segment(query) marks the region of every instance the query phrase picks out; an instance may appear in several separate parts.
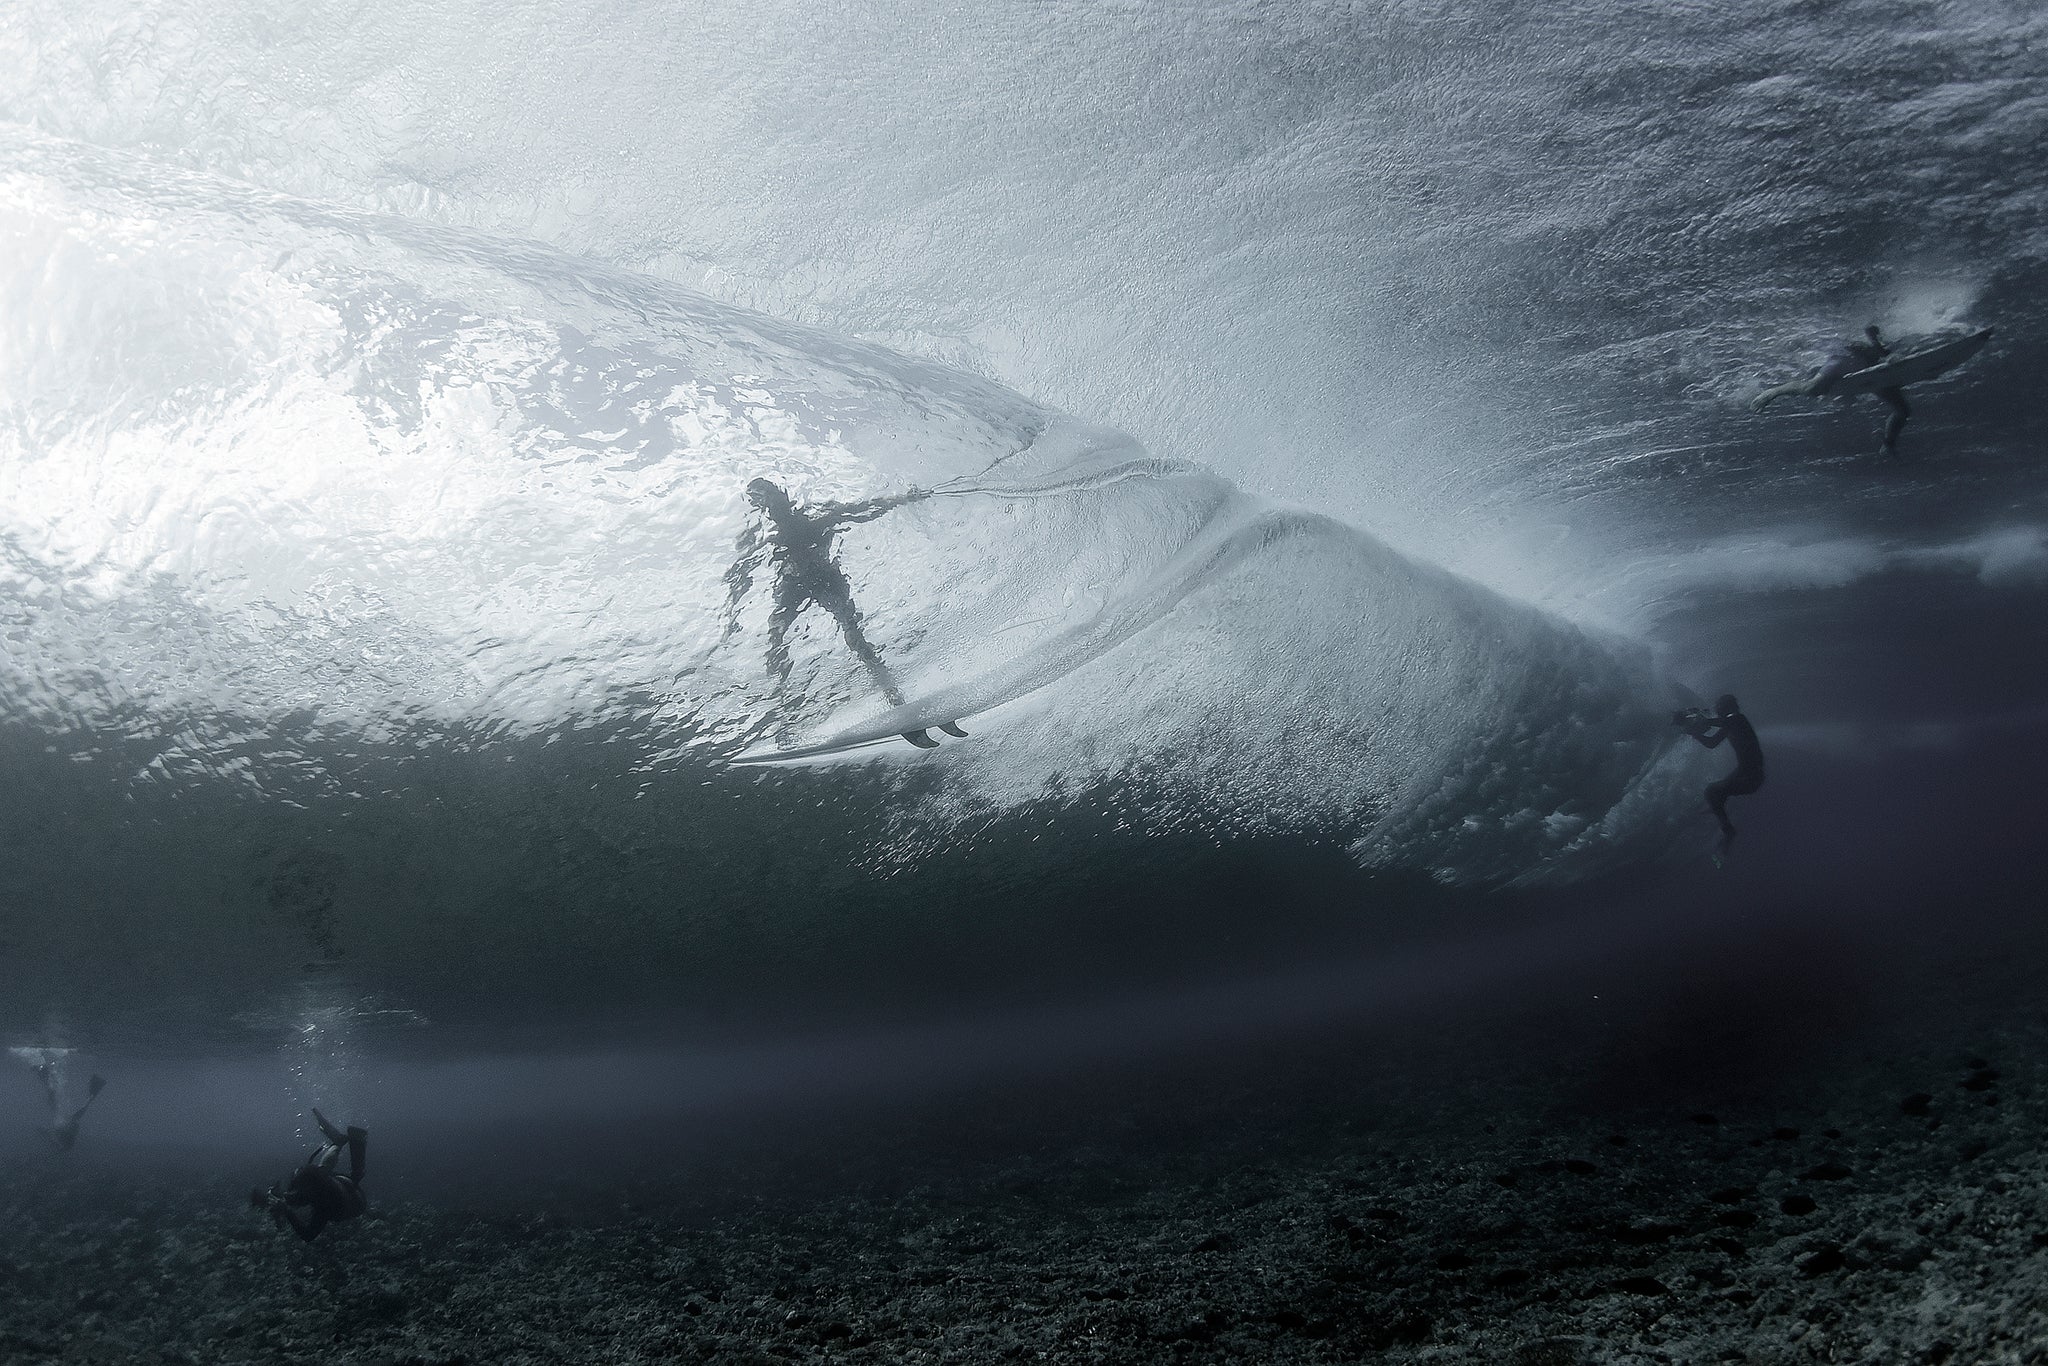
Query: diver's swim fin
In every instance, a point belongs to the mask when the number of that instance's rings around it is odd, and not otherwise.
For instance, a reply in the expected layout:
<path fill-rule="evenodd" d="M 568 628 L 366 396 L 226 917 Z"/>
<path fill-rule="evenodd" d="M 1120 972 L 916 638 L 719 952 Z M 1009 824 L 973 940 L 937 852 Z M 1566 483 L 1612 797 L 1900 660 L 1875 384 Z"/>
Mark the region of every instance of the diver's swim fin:
<path fill-rule="evenodd" d="M 968 733 L 961 729 L 957 721 L 949 721 L 940 725 L 938 729 L 949 735 L 959 738 L 968 738 Z"/>
<path fill-rule="evenodd" d="M 938 742 L 930 737 L 925 729 L 918 730 L 902 733 L 902 738 L 918 748 L 925 749 L 933 749 L 938 747 Z"/>
<path fill-rule="evenodd" d="M 339 1145 L 345 1143 L 347 1136 L 341 1131 L 336 1129 L 317 1108 L 313 1106 L 311 1113 L 324 1137 L 330 1145 Z"/>

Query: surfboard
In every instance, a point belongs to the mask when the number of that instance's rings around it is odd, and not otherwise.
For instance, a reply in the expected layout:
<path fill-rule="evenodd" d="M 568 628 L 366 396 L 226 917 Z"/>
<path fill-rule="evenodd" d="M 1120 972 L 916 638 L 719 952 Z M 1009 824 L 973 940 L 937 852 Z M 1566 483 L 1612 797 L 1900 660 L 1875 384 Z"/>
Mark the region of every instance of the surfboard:
<path fill-rule="evenodd" d="M 767 744 L 756 746 L 728 760 L 736 767 L 752 767 L 850 755 L 859 751 L 902 742 L 911 734 L 922 734 L 935 727 L 929 726 L 878 732 L 878 726 L 868 725 L 839 732 L 817 742 L 780 747 Z M 938 748 L 938 742 L 932 741 L 918 749 Z"/>
<path fill-rule="evenodd" d="M 1828 390 L 1829 396 L 1872 393 L 1888 388 L 1932 379 L 1963 363 L 1982 349 L 1992 336 L 1993 329 L 1985 328 L 1901 355 L 1895 355 L 1876 365 L 1843 374 Z"/>
<path fill-rule="evenodd" d="M 828 758 L 899 740 L 908 732 L 936 730 L 962 736 L 958 722 L 1019 699 L 1092 661 L 1165 615 L 1190 593 L 1280 540 L 1337 524 L 1314 514 L 1267 508 L 1233 491 L 1218 501 L 1202 531 L 1187 543 L 1137 591 L 1105 605 L 1099 612 L 1050 638 L 1026 654 L 857 723 L 844 726 L 808 742 L 782 746 L 762 741 L 727 761 L 741 767 Z"/>

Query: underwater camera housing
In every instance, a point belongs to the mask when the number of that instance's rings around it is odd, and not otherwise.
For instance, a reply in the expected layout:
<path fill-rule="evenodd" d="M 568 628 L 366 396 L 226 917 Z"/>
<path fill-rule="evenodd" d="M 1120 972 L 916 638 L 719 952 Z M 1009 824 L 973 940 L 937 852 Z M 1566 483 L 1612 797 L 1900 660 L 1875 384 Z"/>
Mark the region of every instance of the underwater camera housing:
<path fill-rule="evenodd" d="M 1698 734 L 1709 726 L 1715 719 L 1714 714 L 1704 708 L 1696 707 L 1675 711 L 1672 715 L 1672 721 L 1675 726 L 1689 734 Z"/>

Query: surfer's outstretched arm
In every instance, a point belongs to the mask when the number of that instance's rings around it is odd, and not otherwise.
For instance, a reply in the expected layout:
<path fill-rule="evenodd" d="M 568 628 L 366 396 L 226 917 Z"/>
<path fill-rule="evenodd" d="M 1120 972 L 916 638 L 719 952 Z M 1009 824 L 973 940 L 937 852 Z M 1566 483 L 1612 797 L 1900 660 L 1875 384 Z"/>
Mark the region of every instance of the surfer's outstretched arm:
<path fill-rule="evenodd" d="M 900 507 L 932 497 L 929 490 L 914 489 L 905 494 L 879 498 L 848 504 L 829 504 L 817 509 L 814 515 L 835 526 L 853 525 L 868 522 Z"/>

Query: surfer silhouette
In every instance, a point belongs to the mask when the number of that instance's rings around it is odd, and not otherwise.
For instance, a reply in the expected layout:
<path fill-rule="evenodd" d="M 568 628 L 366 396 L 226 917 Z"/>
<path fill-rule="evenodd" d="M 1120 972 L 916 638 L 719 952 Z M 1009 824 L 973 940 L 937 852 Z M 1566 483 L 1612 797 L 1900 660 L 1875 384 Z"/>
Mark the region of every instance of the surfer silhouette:
<path fill-rule="evenodd" d="M 833 542 L 843 528 L 871 521 L 895 509 L 932 496 L 929 489 L 851 503 L 830 503 L 799 510 L 784 489 L 766 478 L 756 478 L 747 485 L 747 499 L 763 515 L 743 529 L 738 540 L 736 561 L 723 577 L 728 589 L 726 637 L 738 631 L 737 609 L 764 564 L 773 572 L 773 601 L 768 626 L 767 666 L 775 677 L 778 696 L 787 685 L 793 667 L 786 636 L 803 610 L 814 602 L 834 618 L 847 645 L 891 705 L 902 706 L 906 699 L 897 681 L 866 634 L 846 576 L 833 559 Z M 935 748 L 938 743 L 924 729 L 903 732 L 903 738 L 919 748 Z M 961 737 L 966 733 L 949 721 L 939 729 Z"/>
<path fill-rule="evenodd" d="M 1675 713 L 1674 722 L 1705 748 L 1713 749 L 1727 742 L 1738 763 L 1728 776 L 1705 787 L 1706 804 L 1718 823 L 1722 833 L 1716 853 L 1723 858 L 1730 852 L 1737 830 L 1726 814 L 1726 803 L 1729 797 L 1752 794 L 1761 789 L 1765 780 L 1764 758 L 1756 732 L 1731 693 L 1718 698 L 1713 712 L 1695 709 Z"/>
<path fill-rule="evenodd" d="M 58 1151 L 69 1151 L 78 1139 L 82 1119 L 106 1084 L 104 1078 L 96 1074 L 90 1077 L 87 1100 L 67 1118 L 60 1118 L 60 1101 L 58 1080 L 53 1063 L 43 1062 L 36 1069 L 45 1089 L 46 1100 L 50 1114 L 50 1126 L 47 1133 L 50 1142 Z"/>
<path fill-rule="evenodd" d="M 250 1206 L 268 1212 L 280 1228 L 289 1225 L 303 1241 L 312 1241 L 328 1223 L 356 1218 L 368 1211 L 368 1201 L 361 1189 L 365 1166 L 367 1131 L 351 1124 L 345 1132 L 335 1128 L 316 1108 L 311 1112 L 326 1141 L 314 1151 L 285 1184 L 250 1191 Z M 344 1177 L 335 1170 L 343 1150 L 350 1155 L 350 1173 Z"/>
<path fill-rule="evenodd" d="M 1877 365 L 1889 357 L 1893 350 L 1884 342 L 1879 325 L 1871 324 L 1865 328 L 1865 340 L 1840 342 L 1809 379 L 1781 384 L 1765 391 L 1753 401 L 1754 411 L 1761 412 L 1777 399 L 1786 396 L 1826 397 L 1844 375 Z M 1892 410 L 1880 448 L 1880 454 L 1889 455 L 1895 451 L 1897 439 L 1912 414 L 1901 387 L 1894 385 L 1875 390 L 1875 396 Z"/>

